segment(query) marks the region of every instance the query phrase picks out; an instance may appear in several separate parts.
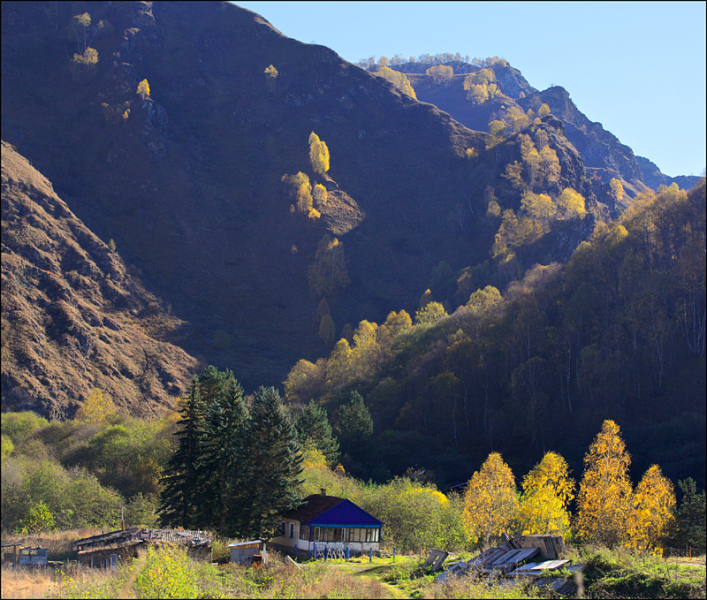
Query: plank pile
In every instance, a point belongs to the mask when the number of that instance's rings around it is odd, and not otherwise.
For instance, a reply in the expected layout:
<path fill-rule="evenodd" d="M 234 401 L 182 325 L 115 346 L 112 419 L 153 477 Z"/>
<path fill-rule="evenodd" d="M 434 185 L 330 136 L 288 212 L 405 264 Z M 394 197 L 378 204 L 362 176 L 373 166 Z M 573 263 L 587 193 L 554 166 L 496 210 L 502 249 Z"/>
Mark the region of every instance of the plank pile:
<path fill-rule="evenodd" d="M 561 536 L 545 535 L 521 536 L 514 538 L 507 538 L 503 545 L 488 549 L 467 562 L 458 562 L 436 577 L 435 581 L 444 582 L 452 577 L 472 572 L 494 576 L 498 575 L 515 578 L 532 577 L 538 585 L 550 587 L 561 594 L 575 593 L 576 587 L 572 579 L 547 577 L 542 578 L 543 574 L 564 569 L 572 571 L 582 569 L 580 565 L 570 565 L 570 561 L 561 557 L 566 550 Z M 526 562 L 534 559 L 540 562 Z"/>

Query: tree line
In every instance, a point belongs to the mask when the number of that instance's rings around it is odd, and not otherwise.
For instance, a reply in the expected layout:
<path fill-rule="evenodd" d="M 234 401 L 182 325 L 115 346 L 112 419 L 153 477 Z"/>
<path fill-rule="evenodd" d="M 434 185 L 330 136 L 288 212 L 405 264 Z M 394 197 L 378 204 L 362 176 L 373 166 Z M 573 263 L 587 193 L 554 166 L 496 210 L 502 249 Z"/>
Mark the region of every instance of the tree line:
<path fill-rule="evenodd" d="M 272 536 L 281 514 L 301 504 L 297 489 L 300 482 L 302 456 L 294 427 L 275 388 L 259 388 L 247 404 L 242 389 L 230 371 L 221 372 L 209 366 L 204 374 L 193 379 L 188 395 L 179 411 L 181 418 L 177 424 L 177 447 L 166 468 L 161 484 L 159 515 L 161 524 L 192 529 L 208 529 L 228 537 Z"/>
<path fill-rule="evenodd" d="M 695 404 L 695 391 L 675 378 L 678 373 L 697 370 L 705 355 L 705 183 L 687 193 L 674 186 L 638 196 L 617 222 L 597 225 L 592 238 L 582 243 L 567 264 L 538 265 L 506 283 L 492 270 L 470 270 L 458 275 L 459 289 L 473 290 L 456 310 L 428 296 L 414 323 L 406 311 L 392 312 L 382 325 L 363 320 L 350 336 L 336 342 L 329 356 L 314 362 L 300 360 L 285 380 L 285 397 L 290 403 L 305 403 L 313 398 L 334 416 L 353 388 L 362 394 L 375 424 L 368 457 L 361 465 L 360 476 L 390 469 L 399 474 L 420 459 L 414 450 L 399 452 L 394 441 L 415 438 L 418 444 L 438 448 L 437 455 L 486 455 L 492 446 L 515 458 L 557 443 L 566 444 L 564 432 L 583 432 L 605 419 L 639 420 L 662 437 L 681 431 L 680 438 L 696 442 L 703 437 L 704 415 Z M 680 479 L 696 473 L 692 457 L 671 464 Z M 582 203 L 569 191 L 566 210 Z M 670 452 L 661 448 L 645 446 L 641 453 Z M 576 451 L 569 451 L 573 464 L 579 463 Z M 441 481 L 448 481 L 454 470 L 449 468 Z"/>

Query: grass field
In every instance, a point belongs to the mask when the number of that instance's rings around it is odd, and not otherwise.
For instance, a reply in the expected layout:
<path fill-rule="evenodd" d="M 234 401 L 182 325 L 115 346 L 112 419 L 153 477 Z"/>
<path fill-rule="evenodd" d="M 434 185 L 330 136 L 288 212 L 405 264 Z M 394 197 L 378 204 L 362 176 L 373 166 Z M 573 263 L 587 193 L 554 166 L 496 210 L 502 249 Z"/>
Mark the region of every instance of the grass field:
<path fill-rule="evenodd" d="M 231 564 L 212 565 L 193 561 L 187 557 L 182 549 L 173 547 L 158 551 L 151 550 L 132 562 L 123 564 L 115 572 L 87 569 L 52 569 L 2 568 L 2 598 L 267 598 L 539 598 L 560 597 L 550 590 L 541 590 L 530 583 L 516 584 L 508 580 L 469 576 L 459 577 L 447 583 L 436 583 L 432 572 L 423 566 L 424 556 L 398 556 L 394 558 L 360 557 L 349 560 L 311 561 L 301 563 L 299 568 L 272 553 L 270 563 L 260 568 L 246 568 Z M 584 564 L 584 598 L 704 598 L 706 593 L 704 557 L 689 559 L 664 559 L 619 549 L 584 548 L 570 550 L 569 558 Z M 87 532 L 55 534 L 52 538 L 40 538 L 45 547 L 53 543 L 55 556 L 65 555 L 72 540 Z M 471 557 L 463 555 L 449 557 L 447 564 Z"/>

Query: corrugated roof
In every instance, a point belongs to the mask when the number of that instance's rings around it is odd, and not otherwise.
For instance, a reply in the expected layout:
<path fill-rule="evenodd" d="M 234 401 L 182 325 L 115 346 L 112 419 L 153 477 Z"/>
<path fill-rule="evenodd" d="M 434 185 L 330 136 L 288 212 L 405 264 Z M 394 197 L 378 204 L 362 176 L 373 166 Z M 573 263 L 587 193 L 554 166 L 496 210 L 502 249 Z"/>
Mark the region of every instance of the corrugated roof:
<path fill-rule="evenodd" d="M 345 501 L 345 499 L 331 496 L 324 496 L 320 494 L 315 494 L 304 498 L 305 503 L 299 508 L 284 515 L 284 518 L 288 519 L 297 520 L 303 522 L 308 522 L 325 512 Z"/>

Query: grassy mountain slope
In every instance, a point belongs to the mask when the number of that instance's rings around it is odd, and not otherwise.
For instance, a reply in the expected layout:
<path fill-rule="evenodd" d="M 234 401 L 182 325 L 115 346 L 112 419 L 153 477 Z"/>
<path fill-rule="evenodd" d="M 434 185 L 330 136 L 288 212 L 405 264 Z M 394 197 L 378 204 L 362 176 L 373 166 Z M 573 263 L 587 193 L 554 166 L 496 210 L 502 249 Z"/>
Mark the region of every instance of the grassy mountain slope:
<path fill-rule="evenodd" d="M 227 3 L 3 3 L 2 134 L 47 175 L 70 208 L 102 239 L 114 239 L 120 255 L 189 327 L 179 341 L 187 352 L 222 368 L 231 367 L 247 386 L 278 382 L 300 356 L 313 358 L 324 350 L 314 316 L 319 298 L 312 296 L 306 273 L 324 234 L 337 235 L 344 243 L 351 285 L 327 298 L 337 329 L 365 318 L 381 321 L 390 310 L 404 306 L 413 310 L 441 259 L 457 270 L 487 259 L 495 230 L 477 217 L 485 212 L 484 189 L 496 183 L 506 164 L 520 156 L 514 139 L 486 153 L 486 135 L 471 131 L 434 106 L 412 100 L 381 79 L 340 59 L 332 50 L 287 39 L 257 15 Z M 281 177 L 301 170 L 330 189 L 332 200 L 316 223 L 289 210 L 293 200 L 284 192 Z M 328 144 L 332 165 L 327 177 L 316 177 L 309 166 L 307 139 L 313 130 Z M 72 57 L 83 49 L 84 34 L 98 54 L 98 63 L 79 78 L 71 73 Z M 577 154 L 567 145 L 570 167 L 565 183 L 581 190 L 585 174 Z M 88 13 L 92 24 L 84 29 L 71 24 L 73 16 Z M 144 98 L 135 93 L 139 82 L 148 80 L 151 94 Z M 471 146 L 481 151 L 473 168 L 464 153 Z M 263 72 L 272 63 L 279 72 L 273 83 Z M 519 195 L 509 194 L 507 202 L 518 207 Z"/>
<path fill-rule="evenodd" d="M 76 217 L 54 191 L 51 184 L 20 155 L 3 141 L 2 146 L 2 404 L 4 410 L 33 410 L 55 418 L 71 416 L 96 386 L 113 396 L 117 406 L 140 416 L 150 416 L 170 408 L 175 397 L 183 393 L 197 364 L 195 360 L 179 348 L 165 341 L 180 324 L 179 320 L 168 314 L 129 272 L 121 260 Z"/>

